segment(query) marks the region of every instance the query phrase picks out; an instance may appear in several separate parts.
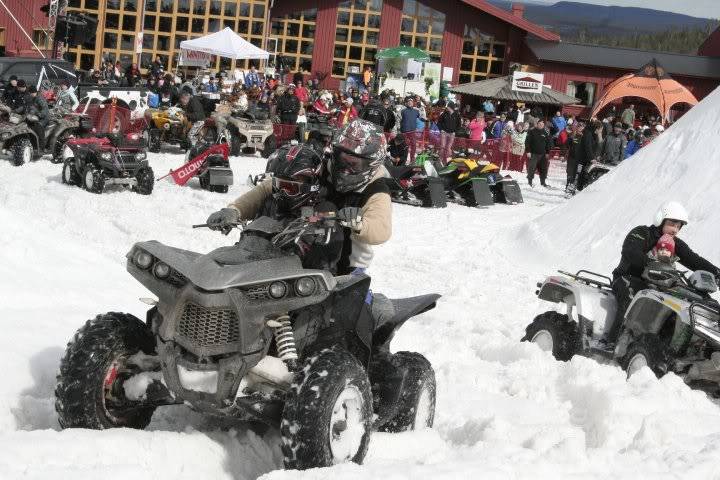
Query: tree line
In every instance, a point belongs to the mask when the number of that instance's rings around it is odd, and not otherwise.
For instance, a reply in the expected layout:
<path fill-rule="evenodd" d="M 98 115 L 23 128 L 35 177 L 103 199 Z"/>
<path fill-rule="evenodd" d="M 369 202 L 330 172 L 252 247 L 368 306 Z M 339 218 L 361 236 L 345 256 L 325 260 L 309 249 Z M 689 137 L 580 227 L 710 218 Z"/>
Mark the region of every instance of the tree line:
<path fill-rule="evenodd" d="M 600 33 L 583 29 L 579 30 L 573 34 L 563 34 L 563 40 L 568 42 L 577 43 L 657 51 L 671 53 L 696 54 L 698 49 L 705 40 L 718 26 L 719 22 L 708 22 L 705 26 L 688 28 L 675 28 L 659 32 L 636 32 L 630 33 L 616 32 Z"/>

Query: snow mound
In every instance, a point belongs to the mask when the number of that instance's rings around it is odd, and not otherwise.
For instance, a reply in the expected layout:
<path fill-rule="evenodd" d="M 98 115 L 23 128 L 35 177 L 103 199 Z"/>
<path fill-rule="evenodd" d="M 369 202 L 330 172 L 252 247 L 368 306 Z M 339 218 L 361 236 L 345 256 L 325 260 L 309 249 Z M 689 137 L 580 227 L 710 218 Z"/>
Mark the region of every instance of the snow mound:
<path fill-rule="evenodd" d="M 609 272 L 619 260 L 620 248 L 626 234 L 633 226 L 651 224 L 655 213 L 661 204 L 670 200 L 677 200 L 685 206 L 690 216 L 690 223 L 681 233 L 694 250 L 715 263 L 720 261 L 720 245 L 716 238 L 720 221 L 720 190 L 717 183 L 720 176 L 720 89 L 716 89 L 655 141 L 567 203 L 561 205 L 520 228 L 518 234 L 522 240 L 533 245 L 545 255 L 549 265 L 555 261 L 557 266 L 571 269 L 594 268 Z"/>

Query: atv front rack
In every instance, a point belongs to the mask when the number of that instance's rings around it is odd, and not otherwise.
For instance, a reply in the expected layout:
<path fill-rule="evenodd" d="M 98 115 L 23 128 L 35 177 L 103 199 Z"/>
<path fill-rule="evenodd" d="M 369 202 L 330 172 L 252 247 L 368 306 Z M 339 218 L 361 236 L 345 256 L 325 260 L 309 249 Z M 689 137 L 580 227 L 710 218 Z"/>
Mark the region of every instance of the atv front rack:
<path fill-rule="evenodd" d="M 581 270 L 574 274 L 562 270 L 558 270 L 558 272 L 576 280 L 599 288 L 612 289 L 612 280 L 610 277 L 586 270 Z M 596 278 L 587 277 L 587 275 L 589 275 Z"/>

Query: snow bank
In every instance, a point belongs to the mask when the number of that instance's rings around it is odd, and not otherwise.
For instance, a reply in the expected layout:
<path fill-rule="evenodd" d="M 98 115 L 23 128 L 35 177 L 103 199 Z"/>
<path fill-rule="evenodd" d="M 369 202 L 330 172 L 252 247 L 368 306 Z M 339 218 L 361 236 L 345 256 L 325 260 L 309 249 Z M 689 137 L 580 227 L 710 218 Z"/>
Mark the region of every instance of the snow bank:
<path fill-rule="evenodd" d="M 520 228 L 518 235 L 535 253 L 545 257 L 548 263 L 569 269 L 594 268 L 609 272 L 617 263 L 622 242 L 628 231 L 634 226 L 652 224 L 655 212 L 662 203 L 671 200 L 680 201 L 690 212 L 690 224 L 681 232 L 681 237 L 687 240 L 693 249 L 715 263 L 720 263 L 720 244 L 717 240 L 720 224 L 720 189 L 717 184 L 720 177 L 720 89 L 716 89 L 655 141 L 573 199 Z"/>

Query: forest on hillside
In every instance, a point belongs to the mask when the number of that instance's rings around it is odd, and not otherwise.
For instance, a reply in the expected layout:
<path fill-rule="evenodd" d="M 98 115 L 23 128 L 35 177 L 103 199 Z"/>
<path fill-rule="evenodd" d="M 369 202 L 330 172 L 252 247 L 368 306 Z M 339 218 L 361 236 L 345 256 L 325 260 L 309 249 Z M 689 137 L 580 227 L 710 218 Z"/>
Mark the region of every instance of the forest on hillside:
<path fill-rule="evenodd" d="M 670 29 L 665 31 L 652 33 L 648 32 L 638 32 L 624 35 L 614 34 L 599 34 L 585 30 L 580 30 L 574 35 L 562 34 L 563 41 L 575 43 L 630 48 L 672 53 L 696 54 L 699 47 L 705 40 L 718 26 L 718 22 L 709 22 L 704 27 Z"/>

